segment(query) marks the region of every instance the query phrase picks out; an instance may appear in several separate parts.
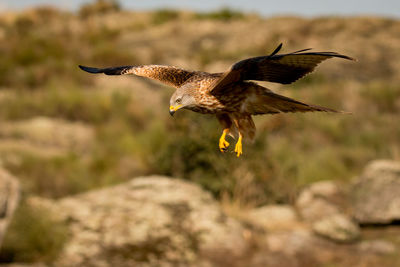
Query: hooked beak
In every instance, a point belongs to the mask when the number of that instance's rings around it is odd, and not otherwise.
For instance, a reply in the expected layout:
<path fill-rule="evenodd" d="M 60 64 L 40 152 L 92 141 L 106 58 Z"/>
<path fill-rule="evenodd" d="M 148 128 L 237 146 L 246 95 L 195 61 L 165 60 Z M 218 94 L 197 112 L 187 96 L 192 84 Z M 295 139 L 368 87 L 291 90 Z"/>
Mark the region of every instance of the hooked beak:
<path fill-rule="evenodd" d="M 182 107 L 182 105 L 177 105 L 179 106 L 170 106 L 169 111 L 169 112 L 172 117 L 176 111 Z"/>

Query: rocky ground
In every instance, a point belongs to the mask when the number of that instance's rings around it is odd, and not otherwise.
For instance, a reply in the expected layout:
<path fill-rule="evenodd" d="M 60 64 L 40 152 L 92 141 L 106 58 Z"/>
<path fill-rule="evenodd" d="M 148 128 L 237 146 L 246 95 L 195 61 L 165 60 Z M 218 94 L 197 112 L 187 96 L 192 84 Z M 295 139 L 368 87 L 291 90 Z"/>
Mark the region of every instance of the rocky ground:
<path fill-rule="evenodd" d="M 355 178 L 352 186 L 346 188 L 332 181 L 323 181 L 310 185 L 301 192 L 295 206 L 283 205 L 268 205 L 244 211 L 240 218 L 227 215 L 217 201 L 208 193 L 195 184 L 168 177 L 158 176 L 137 177 L 126 183 L 115 186 L 61 199 L 56 201 L 37 197 L 29 197 L 28 204 L 36 208 L 48 210 L 54 220 L 65 223 L 68 227 L 69 236 L 61 252 L 51 264 L 57 266 L 289 266 L 396 266 L 400 263 L 398 255 L 400 248 L 400 229 L 396 223 L 400 218 L 400 206 L 397 192 L 400 185 L 400 162 L 380 160 L 370 163 L 359 177 Z M 11 216 L 18 197 L 16 180 L 3 170 L 3 186 L 10 189 L 1 191 L 1 198 L 9 207 L 2 220 L 7 222 Z M 3 221 L 0 235 L 6 232 Z M 371 209 L 374 205 L 380 209 Z"/>

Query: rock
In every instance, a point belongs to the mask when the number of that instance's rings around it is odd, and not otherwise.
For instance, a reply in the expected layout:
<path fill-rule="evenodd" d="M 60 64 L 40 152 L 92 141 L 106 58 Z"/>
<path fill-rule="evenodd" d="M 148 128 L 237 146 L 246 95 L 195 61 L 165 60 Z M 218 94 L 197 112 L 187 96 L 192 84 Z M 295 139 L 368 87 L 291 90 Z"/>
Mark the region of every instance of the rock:
<path fill-rule="evenodd" d="M 297 215 L 295 211 L 292 206 L 286 205 L 269 205 L 265 206 L 251 210 L 247 215 L 247 219 L 252 223 L 261 227 L 267 230 L 283 230 L 292 229 L 300 225 Z"/>
<path fill-rule="evenodd" d="M 269 251 L 282 253 L 288 255 L 294 255 L 305 250 L 310 247 L 312 247 L 316 240 L 312 233 L 306 229 L 298 229 L 300 230 L 289 231 L 285 231 L 275 232 L 267 235 L 266 240 L 266 244 Z"/>
<path fill-rule="evenodd" d="M 393 243 L 383 240 L 369 240 L 365 241 L 362 241 L 358 246 L 360 251 L 366 253 L 387 254 L 392 254 L 397 252 L 397 248 L 396 247 Z"/>
<path fill-rule="evenodd" d="M 73 151 L 79 153 L 87 151 L 91 146 L 94 136 L 94 132 L 92 128 L 82 123 L 76 122 L 69 122 L 62 120 L 43 117 L 37 117 L 32 119 L 18 122 L 2 122 L 0 126 L 0 150 L 20 150 L 42 155 L 53 155 Z"/>
<path fill-rule="evenodd" d="M 20 196 L 20 186 L 18 180 L 4 169 L 0 167 L 0 246 L 4 237 L 8 226 L 15 210 L 18 205 L 19 200 Z"/>
<path fill-rule="evenodd" d="M 339 242 L 352 242 L 360 238 L 360 229 L 358 225 L 351 221 L 351 219 L 344 215 L 340 214 L 336 214 L 324 218 L 313 223 L 312 228 L 315 233 L 323 237 Z"/>
<path fill-rule="evenodd" d="M 199 186 L 180 180 L 158 176 L 136 178 L 127 183 L 104 189 L 62 199 L 55 203 L 53 210 L 69 224 L 71 238 L 67 243 L 55 266 L 161 266 L 195 266 L 203 266 L 198 255 L 220 252 L 233 258 L 246 251 L 247 244 L 244 235 L 245 230 L 240 223 L 224 215 L 219 206 L 209 193 L 202 190 Z"/>
<path fill-rule="evenodd" d="M 372 162 L 366 167 L 361 176 L 357 178 L 352 187 L 351 194 L 352 198 L 354 219 L 363 224 L 388 224 L 393 221 L 400 220 L 400 162 L 387 160 L 378 160 Z"/>
<path fill-rule="evenodd" d="M 302 219 L 308 222 L 313 222 L 328 216 L 340 213 L 344 210 L 342 202 L 344 198 L 343 193 L 339 188 L 337 184 L 332 181 L 320 181 L 312 184 L 301 192 L 296 202 L 296 207 Z"/>

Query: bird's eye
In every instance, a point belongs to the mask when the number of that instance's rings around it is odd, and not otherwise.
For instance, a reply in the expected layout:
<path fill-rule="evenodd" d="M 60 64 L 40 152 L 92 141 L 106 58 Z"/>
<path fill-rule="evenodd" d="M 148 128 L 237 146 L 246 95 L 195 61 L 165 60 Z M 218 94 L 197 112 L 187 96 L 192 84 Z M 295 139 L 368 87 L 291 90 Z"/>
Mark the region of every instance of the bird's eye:
<path fill-rule="evenodd" d="M 183 99 L 179 98 L 177 100 L 176 98 L 176 103 L 179 104 L 181 104 L 182 100 Z"/>

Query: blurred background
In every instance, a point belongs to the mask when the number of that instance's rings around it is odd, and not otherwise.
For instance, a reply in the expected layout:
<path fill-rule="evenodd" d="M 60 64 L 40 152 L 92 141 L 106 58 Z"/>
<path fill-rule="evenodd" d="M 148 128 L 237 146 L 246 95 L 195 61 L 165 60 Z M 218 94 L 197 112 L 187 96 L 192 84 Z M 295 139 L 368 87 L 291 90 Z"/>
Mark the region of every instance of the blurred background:
<path fill-rule="evenodd" d="M 121 0 L 117 2 L 123 9 L 148 10 L 166 8 L 178 10 L 187 10 L 208 12 L 211 10 L 220 9 L 226 7 L 240 10 L 244 12 L 255 12 L 261 15 L 274 16 L 283 14 L 313 16 L 330 15 L 378 15 L 396 17 L 400 16 L 400 2 L 393 0 L 385 0 L 378 2 L 370 0 L 362 2 L 358 0 L 348 1 L 343 0 L 319 2 L 312 0 L 307 0 L 299 2 L 285 0 L 281 1 L 273 1 L 251 0 L 247 1 L 231 0 L 214 0 L 216 1 L 206 0 L 201 2 L 181 0 L 174 0 L 164 1 L 160 0 L 142 1 L 133 1 Z M 92 2 L 88 0 L 53 1 L 49 0 L 31 0 L 7 1 L 2 0 L 2 9 L 22 9 L 42 5 L 50 5 L 69 10 L 78 10 L 82 5 Z"/>
<path fill-rule="evenodd" d="M 0 260 L 5 263 L 22 262 L 29 264 L 58 264 L 68 266 L 108 266 L 90 261 L 94 251 L 74 261 L 69 258 L 80 254 L 70 245 L 76 233 L 70 222 L 79 221 L 73 214 L 54 216 L 50 206 L 60 207 L 82 193 L 131 181 L 134 177 L 158 174 L 189 182 L 212 197 L 221 213 L 240 225 L 242 242 L 249 244 L 234 260 L 208 253 L 200 253 L 199 245 L 175 245 L 173 252 L 190 248 L 191 254 L 169 258 L 163 247 L 154 252 L 148 243 L 130 243 L 118 257 L 108 255 L 103 262 L 121 266 L 192 266 L 204 261 L 204 266 L 309 266 L 395 266 L 400 263 L 398 252 L 400 245 L 399 231 L 391 222 L 400 220 L 398 213 L 386 223 L 389 228 L 361 229 L 350 245 L 340 245 L 314 237 L 312 225 L 299 210 L 299 195 L 319 181 L 332 181 L 331 187 L 341 192 L 334 202 L 346 202 L 352 195 L 351 186 L 369 162 L 380 159 L 400 161 L 400 5 L 399 1 L 220 1 L 74 1 L 19 0 L 0 2 L 0 163 L 7 175 L 15 176 L 19 184 L 20 200 L 3 240 Z M 245 144 L 243 156 L 238 159 L 233 152 L 221 154 L 217 148 L 221 129 L 215 118 L 184 111 L 169 117 L 168 105 L 173 89 L 149 80 L 130 76 L 93 76 L 78 70 L 78 64 L 101 67 L 106 66 L 156 64 L 173 65 L 192 70 L 222 72 L 235 62 L 247 57 L 269 54 L 282 41 L 284 53 L 311 47 L 316 51 L 333 51 L 357 58 L 357 63 L 333 58 L 321 64 L 314 73 L 291 85 L 263 83 L 267 88 L 302 101 L 349 112 L 353 115 L 329 114 L 289 114 L 255 117 L 257 132 L 255 144 Z M 289 208 L 296 218 L 284 232 L 273 240 L 325 248 L 324 253 L 309 255 L 304 251 L 286 251 L 263 238 L 270 229 L 247 220 L 249 212 L 259 208 L 276 206 Z M 385 252 L 370 253 L 370 244 L 360 244 L 353 241 L 388 235 L 389 243 L 379 243 Z M 364 224 L 351 214 L 352 206 L 346 203 L 341 213 L 358 222 L 354 227 Z M 301 229 L 300 237 L 291 235 L 294 229 Z M 135 256 L 139 251 L 146 251 L 145 256 Z M 76 205 L 73 212 L 79 211 L 82 203 Z M 382 222 L 366 221 L 367 226 Z M 95 228 L 98 235 L 107 230 Z M 182 216 L 174 214 L 176 219 L 184 221 Z M 304 235 L 313 240 L 303 240 Z"/>

